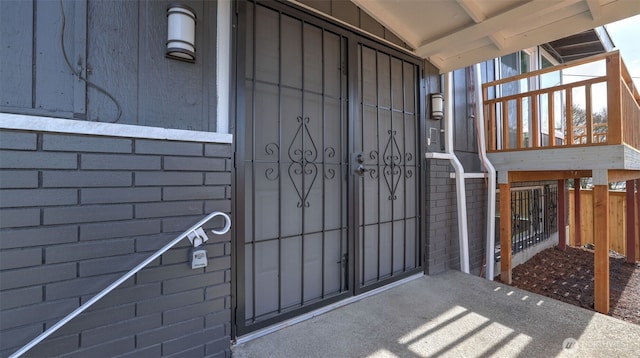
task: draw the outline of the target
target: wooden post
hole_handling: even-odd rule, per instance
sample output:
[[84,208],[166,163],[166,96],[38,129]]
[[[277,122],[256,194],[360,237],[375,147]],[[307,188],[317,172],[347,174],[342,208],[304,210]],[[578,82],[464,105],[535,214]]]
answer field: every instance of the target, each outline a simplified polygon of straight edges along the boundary
[[607,144],[622,144],[622,132],[625,128],[622,128],[622,118],[621,83],[621,64],[619,52],[615,52],[607,57],[607,119],[608,125]]
[[578,247],[582,246],[581,241],[581,189],[580,178],[574,178],[574,215],[575,219],[574,221],[575,225],[574,232],[574,236],[575,246]]
[[626,255],[628,263],[636,263],[636,233],[635,231],[638,218],[635,208],[636,205],[635,200],[635,186],[636,180],[628,180],[626,183],[626,203],[627,207],[626,214]]
[[603,185],[599,184],[594,186],[593,190],[594,228],[595,253],[594,262],[595,279],[594,294],[594,306],[596,311],[605,314],[609,313],[610,298],[609,295],[609,247],[610,243],[609,228],[609,196],[608,185]]
[[566,249],[567,238],[566,235],[566,204],[565,206],[566,193],[565,180],[558,180],[557,206],[558,208],[557,214],[558,216],[557,220],[558,224],[558,248],[563,251],[567,250]]
[[510,183],[505,183],[507,184],[499,183],[500,197],[500,222],[501,268],[500,279],[505,283],[512,284],[511,267],[512,252],[511,237],[511,222],[512,218],[511,207],[511,196]]
[[640,260],[640,179],[636,179],[636,181],[637,191],[635,196],[636,200],[636,218],[637,222],[636,233],[638,238],[636,242],[637,242],[636,247],[636,260]]

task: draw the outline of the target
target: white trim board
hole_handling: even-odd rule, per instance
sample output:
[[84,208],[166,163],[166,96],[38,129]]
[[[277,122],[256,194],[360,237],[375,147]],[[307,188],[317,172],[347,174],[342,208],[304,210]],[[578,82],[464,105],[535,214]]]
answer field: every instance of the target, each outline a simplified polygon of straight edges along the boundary
[[0,129],[35,131],[103,136],[132,138],[166,140],[194,142],[231,144],[234,137],[230,134],[150,127],[145,126],[121,124],[65,119],[50,117],[22,115],[16,114],[0,113]]
[[614,169],[625,170],[640,170],[640,152],[627,145],[608,145],[532,150],[488,153],[489,159],[498,171],[532,171],[595,170],[599,169],[608,170]]

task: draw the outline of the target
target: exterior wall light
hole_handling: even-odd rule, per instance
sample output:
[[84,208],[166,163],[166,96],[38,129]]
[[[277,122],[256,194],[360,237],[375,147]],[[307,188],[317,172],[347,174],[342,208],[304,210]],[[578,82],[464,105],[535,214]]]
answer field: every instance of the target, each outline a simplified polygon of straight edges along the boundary
[[443,119],[444,115],[444,106],[443,102],[444,102],[443,94],[441,93],[433,93],[435,94],[431,94],[431,118],[435,120],[439,120]]
[[171,4],[167,9],[167,18],[168,24],[166,57],[191,63],[195,62],[195,36],[196,14],[194,10],[189,6],[178,4]]

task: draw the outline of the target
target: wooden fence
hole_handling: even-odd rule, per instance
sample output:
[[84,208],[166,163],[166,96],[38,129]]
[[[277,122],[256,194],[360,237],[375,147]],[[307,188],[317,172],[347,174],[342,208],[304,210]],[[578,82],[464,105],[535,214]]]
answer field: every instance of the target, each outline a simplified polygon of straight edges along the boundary
[[[625,192],[620,192],[610,191],[609,195],[610,215],[610,230],[610,249],[626,256],[626,209],[627,201]],[[593,214],[593,191],[582,189],[580,206],[581,216],[581,244],[594,243],[593,226],[594,219]],[[575,246],[575,226],[574,191],[572,188],[569,192],[569,242],[571,246]],[[640,259],[640,225],[636,221],[636,257]],[[636,206],[636,213],[638,209]]]

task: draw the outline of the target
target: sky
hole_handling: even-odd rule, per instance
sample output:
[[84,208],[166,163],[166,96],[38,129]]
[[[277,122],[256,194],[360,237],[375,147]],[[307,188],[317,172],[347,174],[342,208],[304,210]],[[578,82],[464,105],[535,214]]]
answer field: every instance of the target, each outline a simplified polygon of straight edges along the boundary
[[638,37],[640,34],[640,15],[636,15],[636,16],[612,23],[605,26],[614,44],[620,51],[623,59],[631,75],[634,79],[635,84],[640,88],[640,46]]
[[[640,88],[640,46],[639,42],[640,28],[640,14],[632,17],[605,25],[606,28],[615,46],[620,52],[623,60],[632,77],[637,88]],[[594,63],[565,70],[563,73],[563,82],[566,83],[584,80],[586,76],[604,76],[606,72],[604,61],[598,63]],[[594,113],[606,107],[606,94],[598,95],[598,92],[607,92],[602,91],[598,88],[594,88],[593,105]],[[584,103],[576,103],[578,105],[584,108]],[[579,100],[575,102],[584,102]],[[600,87],[604,88],[604,84]]]

